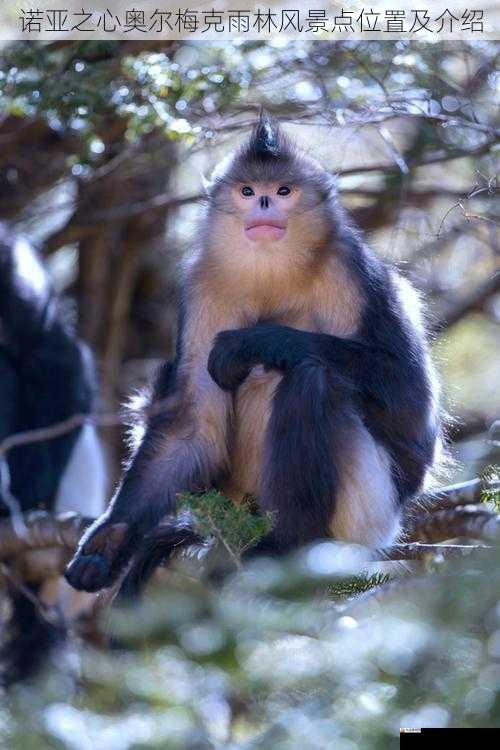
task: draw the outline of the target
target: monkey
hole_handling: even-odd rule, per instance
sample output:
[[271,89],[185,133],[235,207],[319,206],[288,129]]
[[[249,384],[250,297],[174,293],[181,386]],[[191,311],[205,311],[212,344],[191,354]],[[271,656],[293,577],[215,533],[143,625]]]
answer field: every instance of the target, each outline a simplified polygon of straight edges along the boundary
[[[28,241],[9,230],[5,224],[0,223],[0,442],[15,434],[53,425],[76,414],[91,413],[97,396],[96,372],[90,350],[74,335],[64,310],[50,283],[48,274],[35,250]],[[57,437],[16,446],[0,458],[4,463],[0,488],[0,517],[4,519],[15,513],[44,508],[58,512],[73,510],[92,516],[104,511],[107,486],[105,456],[94,425],[85,424]],[[3,634],[0,660],[3,681],[5,685],[27,678],[36,671],[47,654],[63,635],[64,628],[43,620],[29,597],[11,587],[9,593],[12,605],[12,615]],[[76,597],[62,578],[57,596],[67,601]],[[31,592],[42,597],[47,593],[35,585]]]
[[257,498],[259,509],[273,515],[273,530],[254,547],[253,554],[282,555],[320,539],[329,538],[373,546],[389,545],[400,535],[402,508],[422,487],[435,460],[441,434],[438,386],[430,355],[417,294],[396,270],[376,256],[339,202],[335,178],[315,160],[298,149],[276,120],[262,113],[248,140],[217,167],[208,186],[207,209],[199,229],[199,252],[188,273],[183,294],[176,357],[162,366],[154,385],[142,431],[119,486],[106,512],[83,536],[65,575],[74,588],[95,591],[113,584],[136,556],[146,563],[145,542],[160,525],[166,540],[179,539],[174,530],[177,494],[217,487],[235,503],[249,495]]

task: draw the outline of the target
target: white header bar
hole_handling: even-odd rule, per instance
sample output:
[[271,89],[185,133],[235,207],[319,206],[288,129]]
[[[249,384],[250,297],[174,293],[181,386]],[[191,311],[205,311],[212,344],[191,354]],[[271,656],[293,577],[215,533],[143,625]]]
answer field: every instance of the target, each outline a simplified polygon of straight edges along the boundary
[[441,40],[500,40],[500,0],[388,0],[337,2],[314,0],[290,0],[283,2],[254,3],[243,0],[193,0],[189,3],[181,0],[37,0],[0,0],[0,40],[125,40],[129,39],[202,40],[213,42],[228,40],[269,40],[274,38],[317,40],[405,39],[437,42]]

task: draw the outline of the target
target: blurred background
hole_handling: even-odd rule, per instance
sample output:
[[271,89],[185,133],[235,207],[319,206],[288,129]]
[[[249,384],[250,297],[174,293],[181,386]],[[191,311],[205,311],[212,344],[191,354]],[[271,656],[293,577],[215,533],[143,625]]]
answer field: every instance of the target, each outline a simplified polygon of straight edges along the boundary
[[[298,142],[337,175],[343,201],[380,255],[396,263],[425,296],[436,361],[442,374],[445,406],[453,418],[450,428],[453,454],[458,460],[452,479],[467,478],[495,460],[494,445],[487,430],[500,416],[500,313],[498,161],[500,139],[498,43],[485,41],[429,44],[398,42],[254,42],[217,44],[147,41],[19,43],[0,46],[0,218],[34,242],[42,252],[57,290],[63,294],[80,335],[90,344],[98,360],[103,411],[116,410],[132,390],[144,384],[159,360],[172,352],[175,339],[176,301],[183,264],[195,247],[195,228],[202,206],[202,178],[250,128],[262,104],[281,120]],[[121,428],[103,430],[113,476],[117,475],[122,448]]]

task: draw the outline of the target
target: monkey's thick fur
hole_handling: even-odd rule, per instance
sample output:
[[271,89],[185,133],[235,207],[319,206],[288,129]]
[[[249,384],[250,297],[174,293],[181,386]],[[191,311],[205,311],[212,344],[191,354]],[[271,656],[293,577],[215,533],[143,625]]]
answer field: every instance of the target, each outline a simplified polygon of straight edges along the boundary
[[[91,412],[96,392],[95,372],[89,350],[75,336],[66,320],[66,316],[50,285],[48,276],[37,254],[25,240],[15,235],[0,222],[0,442],[11,435],[53,425],[75,414]],[[0,518],[6,518],[14,512],[13,504],[17,503],[21,511],[43,508],[59,511],[73,509],[89,514],[103,509],[103,490],[95,480],[102,462],[97,438],[90,427],[72,429],[60,437],[19,445],[6,454],[0,490]],[[63,623],[45,618],[27,591],[9,584],[7,588],[11,605],[11,616],[2,626],[0,637],[0,683],[11,684],[34,674],[53,646],[59,643],[64,633]],[[39,585],[29,585],[29,591],[38,596]]]
[[420,489],[433,462],[440,431],[436,384],[421,322],[418,298],[408,283],[373,254],[338,202],[334,179],[318,163],[299,153],[274,121],[262,115],[249,141],[217,169],[208,192],[208,209],[199,231],[199,253],[186,279],[176,359],[161,368],[150,401],[163,406],[146,419],[127,470],[107,512],[88,530],[66,572],[67,580],[76,588],[94,591],[110,585],[130,561],[147,559],[148,536],[163,519],[166,556],[172,551],[168,518],[175,530],[176,495],[216,486],[236,502],[245,494],[256,496],[261,509],[275,512],[275,527],[254,552],[280,554],[325,536],[377,546],[390,544],[399,534],[402,505]]

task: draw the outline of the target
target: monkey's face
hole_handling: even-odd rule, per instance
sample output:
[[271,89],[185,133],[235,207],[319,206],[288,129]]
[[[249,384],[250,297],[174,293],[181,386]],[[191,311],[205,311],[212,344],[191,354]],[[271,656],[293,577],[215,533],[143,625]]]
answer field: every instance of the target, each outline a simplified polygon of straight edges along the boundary
[[242,229],[245,237],[252,242],[272,242],[284,239],[287,233],[290,216],[297,208],[301,200],[301,190],[298,186],[281,182],[266,183],[240,184],[232,186],[232,198],[236,211],[242,218]]
[[264,285],[264,278],[276,278],[276,274],[288,273],[310,265],[315,267],[325,247],[331,230],[328,206],[334,191],[334,181],[322,167],[311,159],[294,154],[286,158],[257,159],[247,157],[243,151],[218,166],[210,187],[208,221],[205,246],[210,248],[210,254],[234,274],[247,275],[254,280],[259,274],[260,284]]

